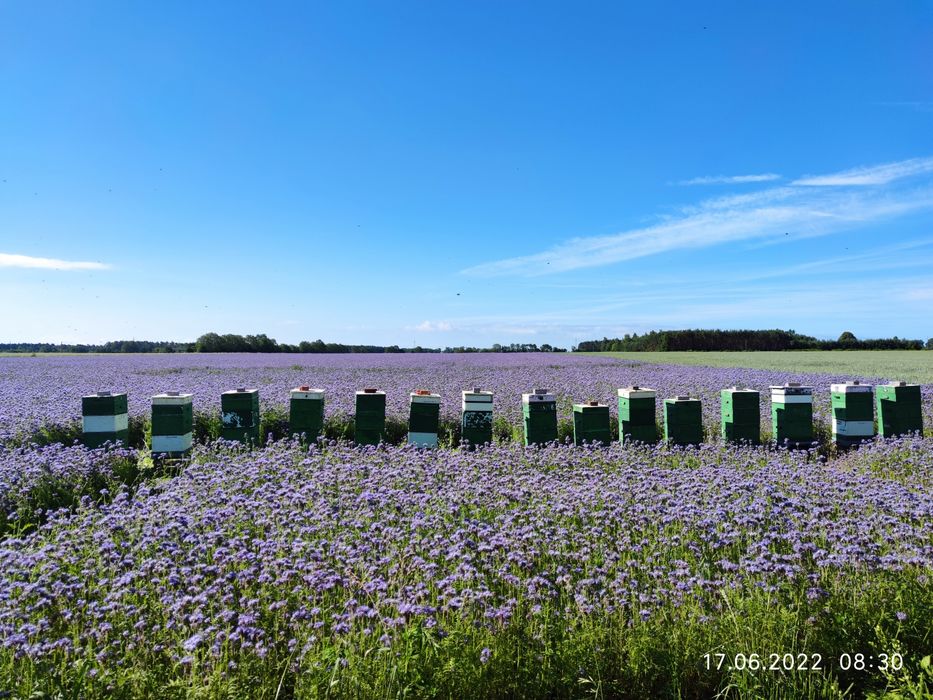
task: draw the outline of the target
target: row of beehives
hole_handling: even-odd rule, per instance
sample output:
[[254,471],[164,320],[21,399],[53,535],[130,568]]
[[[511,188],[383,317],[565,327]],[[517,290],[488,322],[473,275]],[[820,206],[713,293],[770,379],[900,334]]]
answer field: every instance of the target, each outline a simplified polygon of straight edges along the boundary
[[[832,385],[832,438],[839,447],[853,446],[875,435],[875,405],[880,435],[887,437],[923,431],[920,386],[901,382],[877,386],[852,382]],[[792,383],[770,387],[773,438],[778,444],[797,447],[813,444],[813,388]],[[193,442],[193,395],[171,392],[152,397],[152,452],[173,455],[186,454]],[[107,442],[128,441],[127,394],[103,393],[82,397],[84,443],[94,448]],[[756,390],[733,387],[721,391],[721,435],[726,442],[761,443],[760,396]],[[618,440],[657,443],[656,392],[652,389],[635,386],[618,389]],[[222,438],[256,444],[260,438],[259,391],[241,388],[221,394]],[[697,398],[678,396],[663,401],[663,439],[673,444],[689,445],[703,442],[701,403]],[[524,444],[544,444],[558,439],[556,396],[543,389],[522,395]],[[493,393],[476,388],[462,392],[461,440],[476,446],[493,441]],[[324,390],[302,386],[290,391],[289,431],[313,441],[321,435],[324,422]],[[386,394],[374,388],[356,392],[354,439],[360,445],[378,444],[384,439],[386,426]],[[408,443],[437,447],[441,396],[422,390],[410,394]],[[592,401],[573,405],[574,444],[608,444],[612,439],[609,406]]]

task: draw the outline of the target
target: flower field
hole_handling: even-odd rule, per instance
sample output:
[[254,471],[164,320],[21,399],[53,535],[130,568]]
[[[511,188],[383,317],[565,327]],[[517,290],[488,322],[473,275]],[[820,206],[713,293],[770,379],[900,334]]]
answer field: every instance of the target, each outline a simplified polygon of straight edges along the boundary
[[[933,690],[933,673],[922,661],[933,652],[933,437],[878,441],[847,453],[728,446],[715,439],[697,448],[631,446],[523,448],[512,439],[473,451],[388,445],[361,449],[331,438],[310,447],[280,439],[254,450],[222,442],[200,444],[184,468],[158,469],[138,449],[88,450],[80,446],[32,445],[22,437],[78,419],[82,394],[101,389],[129,392],[131,413],[144,418],[150,395],[166,390],[192,391],[199,409],[217,411],[220,391],[245,384],[259,388],[265,407],[283,409],[291,386],[311,383],[327,389],[327,414],[351,413],[353,392],[366,384],[387,390],[390,413],[404,418],[409,390],[424,387],[440,392],[446,418],[457,416],[460,389],[478,385],[496,392],[496,413],[517,426],[520,393],[544,385],[557,393],[565,416],[572,401],[595,398],[615,404],[615,388],[633,383],[655,387],[660,397],[690,392],[702,398],[708,433],[718,430],[718,389],[737,384],[763,389],[769,384],[803,380],[814,385],[817,420],[828,421],[828,384],[853,377],[635,364],[600,356],[407,356],[201,356],[1,358],[0,502],[8,523],[0,532],[0,692],[12,697],[603,697],[854,697],[898,691],[902,697],[927,697]],[[924,387],[925,419],[930,426],[930,387]]]

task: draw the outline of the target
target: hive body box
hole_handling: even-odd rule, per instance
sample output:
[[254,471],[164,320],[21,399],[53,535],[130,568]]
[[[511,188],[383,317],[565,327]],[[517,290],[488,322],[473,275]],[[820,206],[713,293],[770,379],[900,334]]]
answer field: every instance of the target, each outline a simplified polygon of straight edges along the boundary
[[386,396],[385,392],[372,389],[366,389],[355,393],[355,425],[354,438],[357,445],[377,445],[385,438]]
[[128,442],[128,412],[127,397],[125,393],[113,394],[109,392],[101,392],[82,397],[82,417],[83,443],[90,448],[96,448],[109,441],[114,442],[121,441],[125,446]]
[[633,386],[618,389],[619,436],[620,442],[641,442],[651,444],[656,443],[658,438],[655,403],[656,399],[656,391],[648,388]]
[[303,386],[290,390],[289,417],[289,432],[290,436],[303,435],[308,442],[315,442],[322,432],[324,416],[324,390],[307,386]]
[[812,387],[800,385],[796,383],[789,383],[782,386],[770,386],[772,409],[772,430],[775,442],[779,445],[786,445],[790,447],[809,447],[813,440],[812,403]]
[[874,436],[874,406],[873,387],[856,381],[831,385],[832,415],[832,428],[833,440],[838,447],[846,448],[858,445]]
[[426,447],[437,447],[438,437],[440,395],[424,391],[410,393],[410,405],[408,443]]
[[172,456],[183,456],[190,451],[193,441],[193,395],[174,392],[169,392],[152,396],[151,453]]
[[760,395],[757,390],[733,388],[721,390],[721,432],[724,442],[742,442],[756,445],[760,443],[761,422],[760,415]]
[[903,382],[892,382],[894,383],[876,386],[876,395],[879,432],[882,437],[891,437],[916,432],[923,433],[923,421],[920,385]]
[[469,391],[462,391],[461,439],[470,446],[492,443],[493,419],[493,392],[485,391],[477,387]]
[[545,389],[536,389],[531,393],[522,394],[524,433],[524,446],[544,444],[556,440],[558,435],[557,425],[556,398]]
[[701,400],[686,396],[664,399],[665,440],[672,444],[684,446],[701,444],[703,440]]
[[579,446],[586,444],[598,444],[604,446],[609,445],[611,438],[609,406],[593,401],[588,403],[573,405],[574,445]]
[[222,424],[221,437],[227,440],[258,444],[260,436],[259,395],[257,389],[239,389],[223,392],[221,396],[221,410]]

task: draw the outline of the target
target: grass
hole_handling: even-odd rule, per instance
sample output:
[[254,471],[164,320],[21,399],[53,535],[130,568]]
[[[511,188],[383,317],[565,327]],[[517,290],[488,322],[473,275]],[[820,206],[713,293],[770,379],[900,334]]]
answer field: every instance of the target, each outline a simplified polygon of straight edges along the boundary
[[650,363],[718,367],[729,367],[830,374],[845,378],[855,376],[907,381],[926,384],[933,383],[933,351],[770,351],[752,352],[622,352],[584,353]]

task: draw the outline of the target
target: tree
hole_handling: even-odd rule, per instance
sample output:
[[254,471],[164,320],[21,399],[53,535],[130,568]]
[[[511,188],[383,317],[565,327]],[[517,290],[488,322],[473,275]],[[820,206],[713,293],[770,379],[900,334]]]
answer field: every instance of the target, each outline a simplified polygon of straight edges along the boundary
[[929,338],[927,341],[925,346],[927,350],[933,350],[933,338]]
[[857,338],[852,332],[848,331],[844,331],[839,337],[837,342],[843,344],[847,344],[857,342]]

